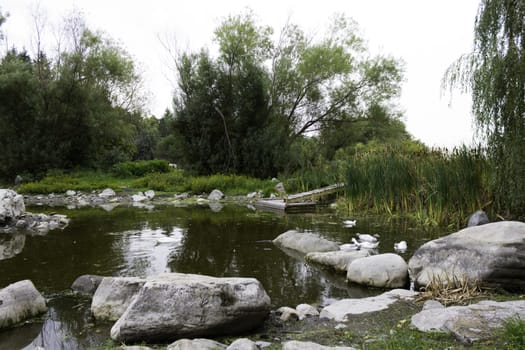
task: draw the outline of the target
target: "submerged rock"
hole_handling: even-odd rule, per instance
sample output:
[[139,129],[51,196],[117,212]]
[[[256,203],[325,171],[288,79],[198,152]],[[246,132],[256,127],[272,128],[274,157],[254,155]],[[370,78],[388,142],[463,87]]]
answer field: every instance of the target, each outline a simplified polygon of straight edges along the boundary
[[71,287],[72,290],[82,294],[93,296],[101,282],[104,277],[97,275],[82,275],[77,278],[73,283]]
[[317,252],[313,252],[306,254],[305,261],[311,262],[325,266],[329,267],[337,271],[346,273],[349,265],[351,262],[357,259],[367,257],[371,254],[369,250],[363,249],[364,250],[348,251],[341,251]]
[[37,290],[30,280],[24,280],[11,284],[0,290],[0,329],[9,327],[31,318],[39,314],[47,311],[46,302],[42,295]]
[[300,252],[304,254],[315,252],[340,251],[339,244],[325,239],[316,234],[305,232],[299,232],[295,230],[289,230],[273,240],[274,244],[275,244],[288,249],[292,249]]
[[522,253],[525,249],[525,222],[504,221],[469,227],[444,237],[426,243],[417,250],[409,261],[409,273],[417,286],[425,286],[434,279],[443,282],[456,280],[463,280],[476,281],[486,286],[525,290],[525,257]]

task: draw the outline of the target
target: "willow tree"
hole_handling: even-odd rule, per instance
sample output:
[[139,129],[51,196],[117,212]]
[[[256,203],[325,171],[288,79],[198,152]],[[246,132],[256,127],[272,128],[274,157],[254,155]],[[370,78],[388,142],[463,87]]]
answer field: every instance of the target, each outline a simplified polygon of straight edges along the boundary
[[507,215],[515,217],[525,217],[525,0],[482,0],[475,21],[474,51],[462,57],[449,68],[445,76],[445,86],[462,88],[464,92],[471,92],[473,105],[472,109],[478,133],[487,144],[493,170],[492,185],[498,210]]

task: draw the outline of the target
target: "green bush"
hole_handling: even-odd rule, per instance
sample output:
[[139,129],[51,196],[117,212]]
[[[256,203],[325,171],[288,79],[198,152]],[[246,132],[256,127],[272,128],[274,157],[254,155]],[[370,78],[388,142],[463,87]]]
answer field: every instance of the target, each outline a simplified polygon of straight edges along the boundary
[[148,161],[128,161],[115,164],[112,168],[112,173],[119,177],[141,177],[153,173],[167,173],[171,171],[171,169],[168,162],[164,160],[150,160]]

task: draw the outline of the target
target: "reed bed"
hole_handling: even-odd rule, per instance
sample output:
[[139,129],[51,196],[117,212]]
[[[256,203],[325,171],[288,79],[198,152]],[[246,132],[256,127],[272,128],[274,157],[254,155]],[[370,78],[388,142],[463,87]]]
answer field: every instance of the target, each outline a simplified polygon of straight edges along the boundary
[[348,200],[350,208],[356,210],[371,210],[377,213],[391,213],[410,212],[424,224],[462,224],[468,215],[480,208],[487,209],[490,203],[490,195],[488,187],[489,165],[481,149],[469,149],[464,147],[451,150],[426,150],[415,152],[404,152],[394,148],[386,148],[371,152],[359,153],[345,160],[346,164],[345,180]]

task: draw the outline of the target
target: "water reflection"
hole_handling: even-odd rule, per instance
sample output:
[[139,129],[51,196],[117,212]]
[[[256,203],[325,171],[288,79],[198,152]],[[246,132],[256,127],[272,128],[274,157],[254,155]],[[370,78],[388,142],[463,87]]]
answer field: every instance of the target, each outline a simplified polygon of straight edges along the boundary
[[2,233],[0,236],[0,260],[8,259],[13,257],[18,254],[21,253],[25,245],[26,235],[19,233]]
[[[349,242],[356,232],[381,234],[380,252],[393,252],[393,243],[402,240],[408,241],[407,258],[427,234],[410,230],[410,225],[403,221],[382,221],[375,218],[359,218],[357,227],[349,229],[341,226],[341,220],[332,213],[320,214],[285,215],[280,216],[270,213],[255,212],[251,209],[228,205],[215,212],[207,206],[127,208],[119,205],[109,212],[99,207],[76,210],[55,207],[48,209],[71,217],[70,225],[63,230],[53,231],[44,236],[1,235],[0,256],[9,257],[0,259],[0,288],[22,279],[31,279],[39,291],[48,297],[59,294],[53,298],[43,324],[0,332],[0,349],[21,348],[28,346],[42,346],[47,349],[81,349],[104,344],[109,337],[109,327],[95,325],[89,315],[89,305],[85,306],[63,293],[78,276],[85,274],[146,277],[165,272],[197,273],[220,277],[225,276],[256,277],[268,292],[274,309],[283,305],[294,306],[303,303],[326,305],[335,299],[370,296],[381,292],[347,284],[344,277],[305,263],[301,256],[281,250],[273,245],[272,240],[289,229],[316,232],[327,238],[342,243]],[[12,347],[4,346],[5,339],[11,339]]]

